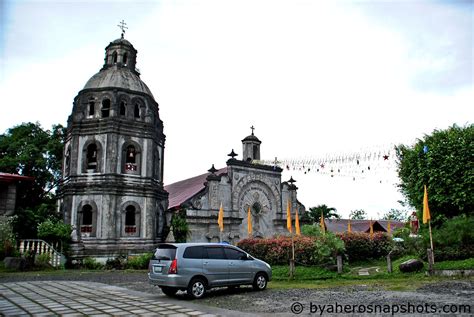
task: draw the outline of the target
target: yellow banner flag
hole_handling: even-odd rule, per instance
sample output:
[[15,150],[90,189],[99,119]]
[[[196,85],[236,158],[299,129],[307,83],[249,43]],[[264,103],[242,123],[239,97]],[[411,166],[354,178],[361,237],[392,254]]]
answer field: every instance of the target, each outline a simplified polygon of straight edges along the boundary
[[423,207],[423,222],[424,224],[428,222],[431,218],[430,216],[430,212],[428,204],[428,195],[426,185],[424,185],[424,190]]
[[374,233],[373,228],[373,224],[371,219],[370,221],[370,225],[369,223],[370,229],[370,237],[372,238]]
[[324,217],[323,212],[321,212],[320,223],[320,227],[323,234],[325,234],[326,231]]
[[391,232],[391,223],[392,222],[388,221],[387,228],[387,232],[390,236]]
[[347,232],[350,233],[352,232],[351,225],[351,220],[349,220],[348,223]]
[[249,238],[252,234],[252,220],[250,205],[248,208],[248,232]]
[[290,233],[292,233],[291,215],[291,208],[289,199],[288,198],[287,205],[287,228]]
[[224,229],[224,212],[223,207],[221,202],[219,213],[218,216],[218,223],[221,233]]
[[301,235],[300,228],[298,212],[298,209],[296,209],[295,216],[295,232],[297,236],[300,236]]

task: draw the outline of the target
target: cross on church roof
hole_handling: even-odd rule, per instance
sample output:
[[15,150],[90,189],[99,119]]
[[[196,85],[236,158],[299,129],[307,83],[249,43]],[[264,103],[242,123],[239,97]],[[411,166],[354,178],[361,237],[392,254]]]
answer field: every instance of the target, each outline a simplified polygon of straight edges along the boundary
[[119,21],[119,25],[117,25],[122,31],[121,37],[124,38],[125,30],[125,29],[129,29],[128,28],[125,23],[123,19],[120,23]]
[[251,126],[252,134],[253,136],[254,134],[254,129],[255,129],[253,125]]

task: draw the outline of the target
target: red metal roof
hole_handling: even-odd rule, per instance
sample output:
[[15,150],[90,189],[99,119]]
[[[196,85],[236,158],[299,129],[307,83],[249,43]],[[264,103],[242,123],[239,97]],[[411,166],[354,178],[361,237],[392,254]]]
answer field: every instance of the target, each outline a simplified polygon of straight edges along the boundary
[[[328,231],[336,233],[340,233],[347,232],[349,219],[325,219],[325,223]],[[351,232],[368,232],[370,229],[370,220],[351,220]],[[372,220],[374,226],[379,225],[386,231],[387,231],[388,220]],[[403,227],[405,222],[390,220],[392,232],[396,228]]]
[[10,182],[24,180],[33,180],[34,178],[32,177],[6,173],[0,172],[0,182]]
[[[212,173],[206,173],[201,175],[173,183],[165,186],[165,190],[169,193],[169,209],[171,209],[179,206],[191,198],[205,188],[206,177]],[[214,174],[218,175],[222,175],[227,173],[227,167],[220,169]]]

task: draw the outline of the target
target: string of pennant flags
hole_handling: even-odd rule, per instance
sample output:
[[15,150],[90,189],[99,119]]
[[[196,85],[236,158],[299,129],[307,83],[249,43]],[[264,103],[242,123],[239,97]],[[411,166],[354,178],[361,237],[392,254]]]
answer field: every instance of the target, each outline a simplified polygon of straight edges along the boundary
[[327,154],[314,157],[281,159],[256,161],[256,163],[279,167],[284,170],[298,172],[304,174],[315,174],[324,175],[332,177],[346,177],[354,179],[352,180],[364,179],[371,176],[378,176],[381,182],[389,180],[391,175],[395,173],[397,168],[397,159],[395,149],[395,145],[389,145],[389,146],[369,148],[354,152],[344,152]]

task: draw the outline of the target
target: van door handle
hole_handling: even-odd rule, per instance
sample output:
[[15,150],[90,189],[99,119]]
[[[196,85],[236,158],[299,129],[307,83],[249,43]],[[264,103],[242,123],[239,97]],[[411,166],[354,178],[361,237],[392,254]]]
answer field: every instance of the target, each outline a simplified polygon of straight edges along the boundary
[[203,262],[204,265],[207,265],[209,263],[207,262]]

